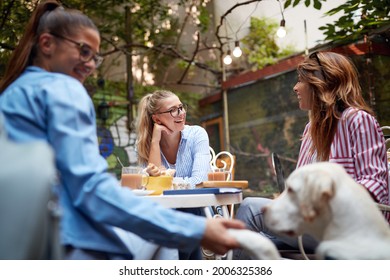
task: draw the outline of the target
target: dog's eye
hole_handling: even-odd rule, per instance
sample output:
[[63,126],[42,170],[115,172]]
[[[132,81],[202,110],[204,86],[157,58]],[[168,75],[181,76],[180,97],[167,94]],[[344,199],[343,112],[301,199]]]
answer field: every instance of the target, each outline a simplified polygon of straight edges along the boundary
[[288,186],[287,191],[289,194],[293,194],[294,192],[294,191],[290,186],[289,188]]

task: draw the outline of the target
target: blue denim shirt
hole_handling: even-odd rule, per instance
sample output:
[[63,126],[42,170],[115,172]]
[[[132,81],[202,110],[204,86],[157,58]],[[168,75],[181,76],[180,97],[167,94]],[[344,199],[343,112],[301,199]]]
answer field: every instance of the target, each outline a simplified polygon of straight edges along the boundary
[[176,247],[182,250],[191,250],[198,246],[205,229],[205,218],[167,209],[142,197],[135,196],[129,189],[121,187],[115,178],[106,172],[107,164],[105,160],[99,153],[96,132],[95,113],[93,104],[85,89],[79,81],[67,75],[49,72],[35,66],[31,66],[0,95],[0,109],[6,118],[5,126],[10,138],[19,142],[26,142],[40,140],[50,143],[55,152],[55,158],[61,186],[61,202],[63,213],[61,228],[62,242],[79,248],[103,251],[110,253],[131,254],[115,233],[112,226],[116,226],[140,235],[145,239],[167,247]]

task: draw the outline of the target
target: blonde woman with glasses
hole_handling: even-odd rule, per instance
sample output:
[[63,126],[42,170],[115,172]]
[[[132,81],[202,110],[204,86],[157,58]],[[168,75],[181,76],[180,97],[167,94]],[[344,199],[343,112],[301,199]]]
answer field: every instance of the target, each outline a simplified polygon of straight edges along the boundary
[[[167,90],[158,90],[144,96],[139,103],[138,117],[136,125],[137,135],[137,148],[140,165],[151,165],[159,168],[176,169],[175,176],[183,178],[193,189],[198,184],[206,180],[210,167],[209,163],[211,159],[209,148],[209,140],[208,135],[204,128],[196,125],[186,125],[187,106],[181,102],[177,95]],[[201,258],[200,247],[190,254],[180,252],[179,259],[197,259]],[[201,209],[190,208],[180,210],[203,216]]]
[[159,90],[143,97],[139,104],[139,114],[136,127],[138,140],[137,141],[137,146],[139,161],[141,165],[153,164],[159,167],[176,169],[175,177],[181,177],[194,188],[198,184],[207,180],[207,175],[211,158],[209,150],[209,140],[208,135],[204,128],[196,125],[186,125],[187,106],[181,102],[177,95],[169,91],[163,90]]

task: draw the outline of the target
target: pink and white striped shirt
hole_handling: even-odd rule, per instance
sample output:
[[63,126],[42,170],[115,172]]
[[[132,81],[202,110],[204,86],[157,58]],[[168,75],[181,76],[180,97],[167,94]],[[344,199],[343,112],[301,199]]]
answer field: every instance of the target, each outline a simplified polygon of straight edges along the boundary
[[[331,147],[329,161],[337,163],[343,166],[349,175],[357,182],[367,188],[373,198],[378,202],[384,204],[389,205],[389,174],[385,142],[382,130],[374,117],[364,111],[351,108],[347,108],[343,113],[338,125]],[[310,121],[306,126],[303,134],[303,138],[298,159],[297,167],[309,164],[317,161],[317,153],[311,154],[310,149],[313,144],[309,133]],[[390,212],[385,213],[386,218],[390,223]]]

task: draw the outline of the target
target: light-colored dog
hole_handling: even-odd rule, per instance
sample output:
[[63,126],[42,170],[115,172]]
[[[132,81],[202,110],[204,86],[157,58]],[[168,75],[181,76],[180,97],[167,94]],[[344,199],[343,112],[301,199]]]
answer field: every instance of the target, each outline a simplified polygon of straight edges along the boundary
[[311,235],[320,242],[316,252],[317,258],[322,259],[326,258],[343,259],[390,259],[390,227],[365,188],[354,181],[346,172],[342,166],[334,163],[324,162],[304,166],[295,170],[286,181],[286,190],[264,209],[265,223],[273,231],[290,236],[298,236],[306,233]]

